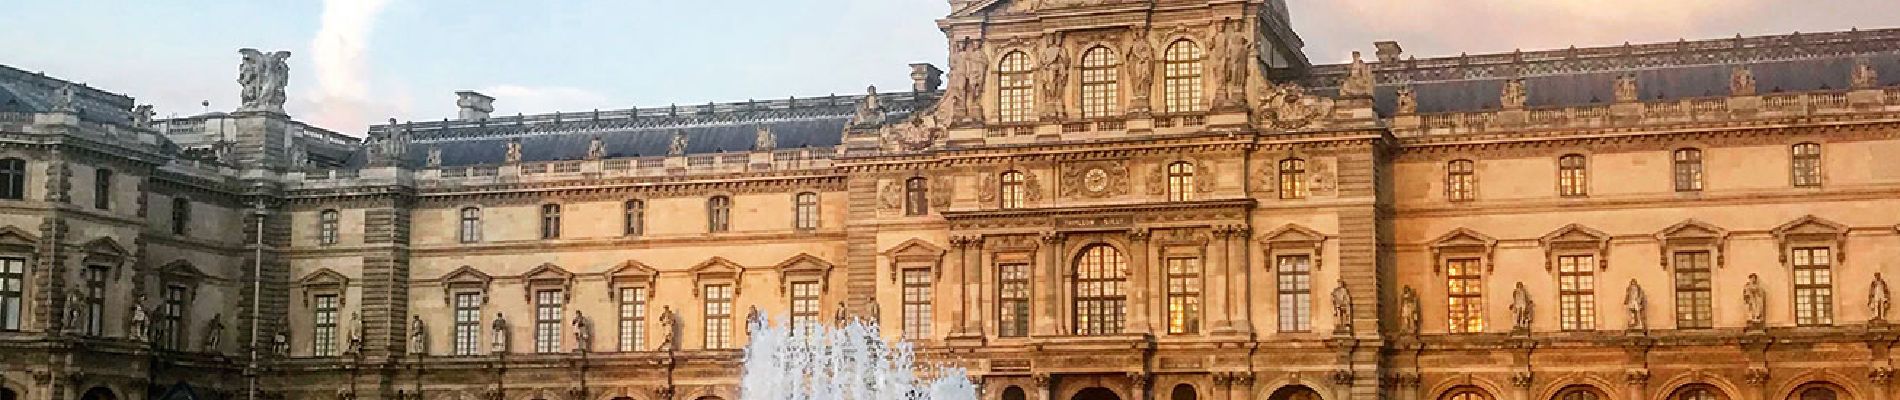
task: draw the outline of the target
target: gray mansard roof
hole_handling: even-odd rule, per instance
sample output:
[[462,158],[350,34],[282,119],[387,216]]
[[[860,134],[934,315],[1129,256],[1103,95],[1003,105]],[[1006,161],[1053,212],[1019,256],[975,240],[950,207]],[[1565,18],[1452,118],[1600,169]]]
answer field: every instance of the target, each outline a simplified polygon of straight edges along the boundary
[[93,122],[113,124],[126,124],[131,122],[131,110],[134,105],[134,98],[101,90],[36,73],[32,73],[0,64],[0,112],[38,113],[51,111],[58,88],[70,85],[74,88],[75,100],[81,119]]
[[[454,120],[377,125],[370,127],[370,136],[384,136],[399,130],[406,130],[411,140],[404,159],[408,165],[422,165],[431,147],[441,149],[443,167],[504,163],[507,142],[518,139],[522,144],[522,159],[527,162],[583,159],[594,136],[602,138],[608,158],[666,156],[675,132],[684,133],[688,139],[687,154],[752,152],[759,128],[769,129],[776,139],[777,150],[812,148],[829,151],[839,144],[862,96],[830,96],[749,102],[502,117],[479,121]],[[931,103],[938,93],[899,92],[879,94],[889,119],[901,118]],[[359,153],[350,164],[363,166],[366,157]]]

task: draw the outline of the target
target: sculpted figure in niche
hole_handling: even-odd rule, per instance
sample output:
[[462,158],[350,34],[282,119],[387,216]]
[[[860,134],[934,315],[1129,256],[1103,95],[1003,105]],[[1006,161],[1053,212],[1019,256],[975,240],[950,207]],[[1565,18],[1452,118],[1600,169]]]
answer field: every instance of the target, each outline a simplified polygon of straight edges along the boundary
[[1647,329],[1646,324],[1646,297],[1641,287],[1636,279],[1631,279],[1626,292],[1626,297],[1624,303],[1628,312],[1628,322],[1627,329],[1633,331],[1643,331]]
[[127,338],[135,342],[143,343],[148,341],[149,325],[149,317],[147,309],[143,305],[147,299],[143,294],[142,294],[137,296],[131,306],[127,331]]
[[1253,64],[1250,59],[1252,52],[1246,25],[1238,20],[1229,20],[1223,24],[1216,47],[1221,75],[1220,87],[1218,91],[1226,102],[1237,103],[1242,99],[1234,93],[1244,93],[1249,67]]
[[81,328],[80,323],[82,311],[83,297],[82,292],[76,289],[69,292],[66,302],[66,307],[67,311],[63,322],[63,326],[66,332],[70,334],[77,334],[81,332]]
[[1752,325],[1760,325],[1765,319],[1765,309],[1767,293],[1761,284],[1758,275],[1751,273],[1748,277],[1748,281],[1743,290],[1743,299],[1746,307],[1748,322]]
[[1880,273],[1876,272],[1870,285],[1868,300],[1869,313],[1871,321],[1877,321],[1884,322],[1890,309],[1891,293],[1887,284]]
[[1403,320],[1402,333],[1410,335],[1417,335],[1420,331],[1420,325],[1422,316],[1419,307],[1419,301],[1415,290],[1408,286],[1403,289],[1401,297],[1401,308],[1400,315]]
[[364,328],[359,313],[353,312],[350,318],[351,329],[348,332],[347,344],[345,354],[353,355],[360,354],[363,348],[364,337],[363,332]]
[[591,350],[593,339],[592,327],[591,320],[586,317],[581,310],[576,310],[575,317],[571,324],[574,329],[574,333],[576,344],[576,351],[585,353]]
[[280,319],[278,326],[280,327],[274,332],[272,340],[272,346],[273,353],[279,356],[288,356],[289,348],[288,326],[287,321]]
[[498,313],[491,323],[491,351],[495,353],[506,353],[508,350],[508,338],[509,328],[508,323],[502,313]]
[[1048,34],[1045,45],[1038,56],[1040,63],[1039,70],[1043,72],[1044,76],[1040,83],[1044,108],[1044,116],[1060,119],[1063,113],[1063,100],[1064,88],[1068,80],[1068,60],[1059,34]]
[[672,156],[677,156],[684,155],[686,152],[688,141],[686,134],[682,131],[676,131],[673,136],[669,146],[668,154]]
[[1510,309],[1514,317],[1514,331],[1524,332],[1529,330],[1533,321],[1534,303],[1529,294],[1524,284],[1520,282],[1517,283],[1513,293],[1513,300],[1510,306]]
[[505,163],[510,164],[518,164],[522,162],[522,145],[519,138],[515,138],[509,140],[506,144]]
[[206,331],[206,335],[203,340],[202,346],[202,350],[206,352],[219,352],[220,346],[226,326],[222,321],[223,319],[221,314],[216,314],[207,322]]
[[658,350],[671,351],[676,348],[677,335],[679,330],[678,323],[679,325],[678,317],[669,306],[664,306],[659,317],[659,321],[662,334],[662,338]]
[[1155,52],[1149,38],[1149,29],[1145,27],[1131,30],[1128,48],[1125,54],[1126,66],[1131,87],[1131,97],[1136,100],[1131,105],[1131,111],[1147,110],[1147,101],[1153,84]]
[[1398,87],[1396,92],[1395,101],[1395,112],[1399,115],[1411,115],[1417,113],[1417,103],[1415,89],[1410,85]]
[[408,352],[411,354],[427,354],[426,327],[420,316],[412,316],[412,321],[409,330],[409,337]]
[[1343,279],[1338,281],[1336,286],[1331,293],[1331,299],[1333,307],[1333,315],[1337,329],[1343,331],[1349,331],[1352,325],[1353,311],[1351,301],[1350,293],[1346,283]]
[[948,120],[958,124],[980,123],[983,117],[983,111],[981,103],[984,82],[989,66],[987,57],[984,53],[980,42],[972,39],[965,39],[956,44],[952,57],[952,83],[948,95],[938,112],[948,112]]
[[1748,96],[1756,94],[1756,82],[1751,69],[1744,66],[1739,66],[1732,69],[1731,80],[1731,95],[1740,96]]

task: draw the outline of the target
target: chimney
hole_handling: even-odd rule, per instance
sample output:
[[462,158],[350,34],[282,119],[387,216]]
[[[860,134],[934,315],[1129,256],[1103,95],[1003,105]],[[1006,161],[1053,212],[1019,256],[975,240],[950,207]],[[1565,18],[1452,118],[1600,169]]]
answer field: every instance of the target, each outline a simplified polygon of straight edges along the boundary
[[942,83],[942,70],[929,63],[915,63],[910,65],[912,71],[910,76],[913,81],[913,91],[918,92],[931,92],[939,90]]
[[473,91],[460,91],[455,93],[458,95],[457,105],[460,110],[459,115],[461,120],[470,121],[481,121],[489,118],[490,113],[494,111],[493,102],[495,98]]
[[1404,51],[1397,41],[1379,41],[1374,43],[1376,50],[1376,56],[1380,63],[1394,63],[1399,62]]

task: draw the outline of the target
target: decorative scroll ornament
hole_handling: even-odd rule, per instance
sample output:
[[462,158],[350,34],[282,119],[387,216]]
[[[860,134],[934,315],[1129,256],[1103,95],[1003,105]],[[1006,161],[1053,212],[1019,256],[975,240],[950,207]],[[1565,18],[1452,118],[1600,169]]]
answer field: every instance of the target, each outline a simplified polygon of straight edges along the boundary
[[1297,129],[1307,127],[1318,121],[1330,118],[1334,111],[1335,103],[1333,99],[1308,95],[1303,87],[1291,82],[1276,85],[1268,84],[1257,103],[1256,114],[1272,127],[1282,129]]

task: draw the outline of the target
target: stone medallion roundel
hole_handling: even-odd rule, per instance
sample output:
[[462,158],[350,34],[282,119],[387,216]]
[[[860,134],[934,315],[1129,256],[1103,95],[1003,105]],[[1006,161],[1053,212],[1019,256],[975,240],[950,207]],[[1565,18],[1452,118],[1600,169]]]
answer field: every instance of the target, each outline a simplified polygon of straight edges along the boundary
[[1104,191],[1108,188],[1109,180],[1108,172],[1100,168],[1092,168],[1084,173],[1084,186],[1088,191],[1099,193]]

